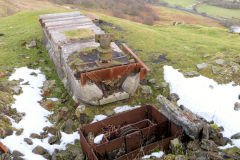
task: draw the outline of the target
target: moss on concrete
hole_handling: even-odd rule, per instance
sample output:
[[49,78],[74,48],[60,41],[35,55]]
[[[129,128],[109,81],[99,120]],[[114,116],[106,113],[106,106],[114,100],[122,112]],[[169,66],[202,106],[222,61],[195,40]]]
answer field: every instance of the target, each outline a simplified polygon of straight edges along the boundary
[[67,31],[62,31],[62,33],[66,36],[68,40],[82,40],[93,39],[95,38],[95,34],[93,30],[84,28],[84,29],[71,30]]

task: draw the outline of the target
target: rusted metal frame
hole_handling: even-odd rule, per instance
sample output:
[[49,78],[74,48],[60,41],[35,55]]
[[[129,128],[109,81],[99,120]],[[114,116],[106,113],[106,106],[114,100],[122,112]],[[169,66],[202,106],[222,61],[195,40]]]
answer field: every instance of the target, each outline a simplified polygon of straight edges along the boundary
[[138,62],[140,63],[142,67],[146,69],[147,73],[150,72],[150,68],[149,70],[148,66],[146,66],[136,54],[129,48],[128,47],[126,44],[123,44],[122,47],[123,51],[128,54],[132,55],[137,61]]
[[135,109],[134,108],[134,112],[129,112],[121,113],[116,116],[113,116],[103,120],[95,123],[89,124],[83,127],[84,133],[87,134],[90,132],[91,132],[95,135],[99,134],[102,130],[103,127],[110,125],[118,126],[118,125],[122,126],[123,125],[127,122],[133,124],[131,123],[135,123],[143,119],[145,119],[145,112],[146,106],[142,106],[142,107]]
[[7,153],[8,151],[7,147],[1,142],[0,143],[0,148],[3,152]]
[[[112,76],[111,73],[111,72],[121,70],[127,69],[128,70],[124,71],[128,73],[123,73],[125,72],[118,74],[119,77],[119,75],[123,76],[130,72],[134,69],[138,69],[139,65],[137,63],[133,63],[135,64],[122,65],[109,68],[102,69],[100,70],[90,71],[83,73],[81,73],[81,84],[84,85],[85,85],[87,79],[89,79],[93,80],[98,83],[99,82],[103,80],[109,80],[113,78],[116,78],[116,74],[115,76],[112,72]],[[96,79],[94,77],[99,73],[101,76]],[[110,76],[109,77],[104,77],[104,75],[106,76],[108,72],[109,75],[110,73]]]
[[120,157],[115,159],[116,160],[131,160],[139,158],[137,159],[139,159],[143,156],[147,154],[148,154],[148,152],[152,151],[157,148],[161,148],[164,152],[168,147],[170,142],[170,140],[174,139],[174,137],[171,137],[167,138],[163,140],[156,142],[140,148],[135,150]]
[[[144,134],[146,135],[145,136],[154,134],[154,136],[157,132],[159,134],[163,134],[167,127],[170,132],[175,132],[178,134],[168,134],[169,138],[164,139],[145,146],[141,146],[140,149],[137,149],[122,156],[116,159],[117,160],[133,159],[140,154],[142,156],[148,152],[156,148],[160,148],[164,150],[166,150],[168,147],[171,139],[173,139],[178,136],[181,130],[174,124],[167,119],[167,121],[164,117],[164,119],[156,119],[161,122],[157,124],[157,128],[156,125],[148,127],[149,131],[145,128],[141,130],[141,132],[144,139]],[[136,124],[139,120],[154,116],[159,116],[159,114],[148,113],[151,112],[156,112],[157,110],[153,107],[149,105],[147,105],[129,112],[120,114],[116,116],[108,118],[102,121],[91,124],[84,127],[83,131],[87,134],[92,131],[95,135],[100,132],[102,127],[109,124],[118,125],[124,124],[124,120],[129,124],[134,123],[132,124]],[[116,149],[121,147],[123,143],[123,136],[103,144],[98,145],[94,148],[98,150],[98,154],[104,156],[104,154],[106,154],[106,151],[104,151],[106,148],[102,148],[102,146],[108,147],[107,148],[107,153],[110,152]],[[132,120],[133,119],[127,117],[132,117],[131,114],[133,114],[137,116],[142,115],[138,118],[134,117],[132,122],[128,122]],[[128,135],[134,135],[138,132],[134,132],[130,134]],[[81,138],[85,139],[83,134],[80,134]],[[140,138],[136,135],[135,139],[139,139]],[[146,110],[148,110],[147,115],[146,114]],[[112,146],[113,142],[116,144]],[[134,143],[135,142],[131,142],[130,145]],[[118,146],[117,148],[115,147],[114,149],[114,146]],[[136,143],[140,143],[140,141]]]
[[94,149],[98,155],[103,156],[107,153],[120,148],[122,145],[123,144],[125,143],[125,139],[124,137],[121,137],[117,138],[106,143],[95,146]]
[[82,146],[82,150],[84,154],[84,155],[88,157],[88,159],[93,160],[98,160],[98,159],[93,151],[93,150],[88,143],[84,137],[83,132],[82,130],[79,130],[80,137],[80,141]]
[[140,131],[136,131],[138,132],[134,132],[129,134],[125,136],[126,152],[128,153],[137,149],[141,147],[142,143],[142,135]]

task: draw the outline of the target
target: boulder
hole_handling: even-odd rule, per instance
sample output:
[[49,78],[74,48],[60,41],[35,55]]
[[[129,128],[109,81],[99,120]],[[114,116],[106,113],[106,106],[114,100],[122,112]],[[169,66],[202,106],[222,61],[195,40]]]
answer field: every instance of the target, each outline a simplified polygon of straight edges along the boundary
[[157,98],[158,103],[157,107],[158,107],[160,112],[174,123],[183,129],[187,135],[193,139],[197,139],[199,136],[202,130],[205,123],[200,117],[193,113],[189,110],[184,107],[181,107],[181,108],[173,104],[163,96],[162,95],[158,95]]
[[82,89],[83,93],[82,91],[82,94],[86,102],[96,101],[97,100],[102,99],[103,95],[103,93],[101,89],[99,89],[99,88],[96,84],[90,83],[92,84],[85,84]]
[[200,71],[208,67],[210,65],[206,63],[200,63],[202,64],[197,64],[196,66],[199,71]]
[[123,90],[129,94],[131,96],[135,93],[139,83],[140,79],[140,74],[135,74],[137,75],[128,76],[124,82],[123,82],[122,86]]

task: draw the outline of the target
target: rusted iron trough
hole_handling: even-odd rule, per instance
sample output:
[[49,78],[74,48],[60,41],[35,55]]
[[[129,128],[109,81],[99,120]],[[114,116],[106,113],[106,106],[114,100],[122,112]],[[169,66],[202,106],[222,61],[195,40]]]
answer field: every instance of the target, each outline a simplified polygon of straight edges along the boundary
[[[154,149],[158,148],[164,151],[168,149],[169,144],[171,140],[182,135],[182,130],[177,126],[160,113],[157,109],[150,105],[146,105],[139,108],[110,117],[101,121],[86,125],[79,130],[80,140],[82,147],[83,152],[86,158],[92,160],[101,160],[105,159],[110,160],[114,159],[119,160],[128,160],[137,159],[141,157]],[[104,134],[102,141],[98,144],[94,144],[93,140],[90,138],[91,136],[95,137],[100,134]]]

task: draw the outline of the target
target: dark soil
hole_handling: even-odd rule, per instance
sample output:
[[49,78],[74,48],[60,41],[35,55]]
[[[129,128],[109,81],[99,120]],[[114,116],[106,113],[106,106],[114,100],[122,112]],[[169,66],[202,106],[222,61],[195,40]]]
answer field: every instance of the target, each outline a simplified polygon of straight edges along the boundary
[[166,55],[159,55],[157,59],[156,58],[155,59],[153,55],[151,58],[151,62],[156,64],[161,63],[169,62],[170,60],[169,61],[166,57]]
[[4,34],[2,33],[0,33],[0,36],[4,36]]

